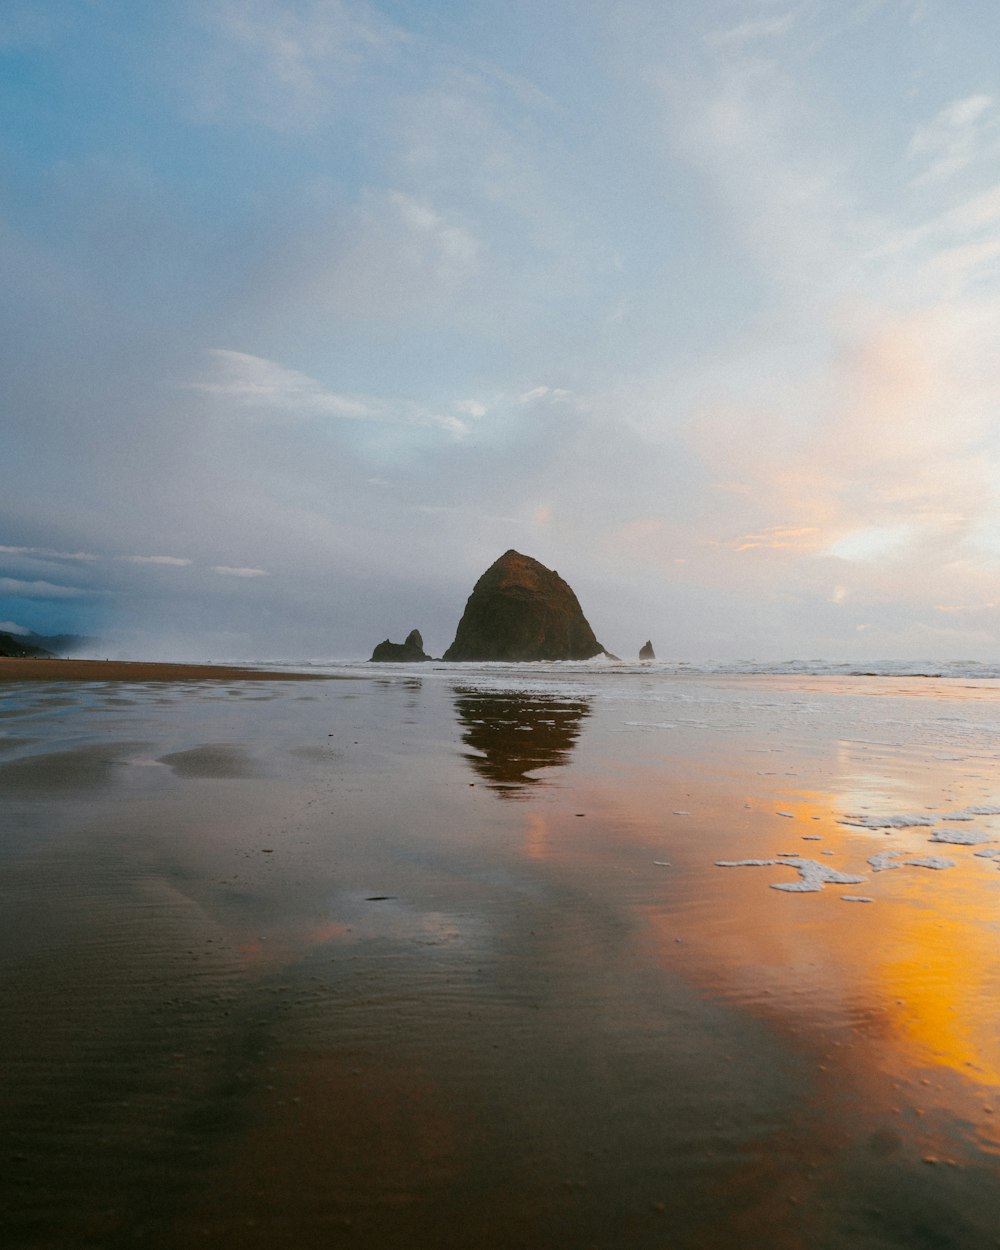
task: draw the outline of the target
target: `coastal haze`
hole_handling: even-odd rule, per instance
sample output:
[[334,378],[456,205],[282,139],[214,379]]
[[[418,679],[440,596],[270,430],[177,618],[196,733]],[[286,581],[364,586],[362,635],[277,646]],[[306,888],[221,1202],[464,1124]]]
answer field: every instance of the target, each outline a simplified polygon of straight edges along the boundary
[[0,458],[0,630],[87,636],[101,656],[203,660],[364,657],[378,640],[420,630],[430,655],[447,649],[474,579],[511,546],[569,579],[598,638],[615,654],[634,657],[645,638],[674,659],[992,659],[998,646],[997,358],[1000,14],[977,0],[862,2],[427,4],[313,0],[181,0],[155,5],[9,0],[0,16],[4,181],[0,210],[4,454]]

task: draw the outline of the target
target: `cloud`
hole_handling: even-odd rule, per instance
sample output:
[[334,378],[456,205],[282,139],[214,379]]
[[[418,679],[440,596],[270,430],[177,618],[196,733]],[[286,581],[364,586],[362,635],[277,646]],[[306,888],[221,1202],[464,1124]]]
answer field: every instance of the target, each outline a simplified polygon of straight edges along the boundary
[[[839,111],[824,118],[810,74],[817,67],[797,25],[808,11],[754,9],[762,23],[708,41],[712,52],[699,62],[667,57],[658,76],[671,148],[703,174],[727,231],[732,267],[744,284],[739,330],[696,365],[683,436],[717,486],[716,501],[687,520],[674,516],[653,546],[664,560],[685,541],[700,552],[690,571],[716,586],[734,582],[755,595],[775,595],[778,561],[781,594],[838,596],[841,603],[895,596],[911,610],[931,609],[931,581],[953,586],[956,602],[970,602],[979,577],[995,575],[970,549],[984,520],[997,515],[1000,439],[990,416],[1000,399],[1000,366],[994,335],[1000,319],[1000,187],[995,179],[1000,140],[993,97],[966,93],[925,121],[896,130],[896,154],[850,130],[850,99],[837,98]],[[686,383],[683,366],[663,375],[660,411],[669,414]],[[642,431],[650,439],[678,424],[656,416]],[[736,554],[767,550],[769,561],[736,563]],[[911,182],[933,172],[934,198]],[[764,36],[782,37],[781,49],[759,45]],[[865,166],[877,150],[880,165]]]
[[469,228],[437,210],[426,200],[398,190],[388,192],[388,201],[397,214],[411,241],[417,244],[414,257],[419,255],[422,265],[433,269],[440,279],[449,285],[466,281],[479,266],[482,245]]
[[731,544],[734,550],[740,552],[762,548],[776,550],[796,549],[795,550],[814,549],[816,544],[817,527],[811,526],[797,527],[780,525],[770,527],[763,533],[745,535],[737,539]]
[[136,564],[175,567],[185,567],[193,564],[190,559],[164,555],[155,555],[149,556],[137,555],[119,557],[125,561]]
[[309,132],[328,122],[372,69],[393,60],[393,53],[408,37],[373,6],[354,0],[302,0],[294,5],[282,0],[200,0],[196,14],[206,33],[185,78],[197,116],[207,119],[239,119],[278,131]]
[[223,566],[217,565],[212,567],[212,571],[221,575],[239,578],[254,578],[264,576],[268,576],[268,571],[264,569],[252,567],[243,567]]
[[544,399],[550,402],[557,402],[571,398],[572,392],[566,389],[558,388],[553,388],[547,385],[540,385],[518,395],[517,399],[519,403],[526,404]]
[[330,391],[314,378],[268,359],[233,350],[214,348],[206,352],[209,362],[208,376],[181,384],[181,388],[200,392],[230,401],[237,407],[260,409],[296,417],[331,417],[349,419],[365,419],[380,415],[379,410],[367,401],[340,395]]
[[13,621],[0,621],[0,631],[11,635],[24,636],[31,634],[31,630]]
[[785,35],[794,27],[799,17],[799,6],[792,6],[782,13],[749,20],[732,27],[710,32],[707,38],[710,43],[719,44],[744,44],[773,38]]
[[39,547],[0,545],[0,554],[19,555],[47,559],[91,562],[100,559],[97,555],[85,552],[68,552]]
[[456,312],[467,320],[481,313],[481,302],[489,293],[496,299],[497,261],[473,220],[477,210],[465,194],[436,198],[425,186],[410,191],[397,186],[364,186],[351,206],[341,209],[299,241],[286,262],[291,286],[281,293],[295,306],[310,304],[353,328],[360,323],[370,330],[376,326],[408,327],[420,320],[445,321]]
[[41,599],[64,599],[80,597],[88,593],[78,588],[54,584],[43,580],[27,581],[6,577],[0,577],[0,594],[18,597]]
[[914,186],[943,181],[951,178],[974,163],[988,143],[995,150],[998,137],[997,119],[993,114],[995,100],[985,93],[954,100],[927,122],[917,127],[910,141],[907,155],[911,160],[927,162],[926,167],[914,178]]
[[895,526],[878,526],[854,531],[837,540],[827,549],[826,554],[848,561],[869,561],[878,560],[901,551],[911,542],[915,535],[915,528],[911,525],[899,525]]
[[467,415],[477,419],[486,416],[488,409],[483,403],[475,400],[467,400],[456,403],[456,408]]

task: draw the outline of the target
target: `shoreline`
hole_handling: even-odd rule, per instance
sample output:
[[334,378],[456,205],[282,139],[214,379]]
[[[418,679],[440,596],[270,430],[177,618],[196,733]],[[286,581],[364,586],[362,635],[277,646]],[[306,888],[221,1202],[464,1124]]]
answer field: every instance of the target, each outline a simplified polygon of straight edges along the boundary
[[38,657],[1,657],[0,662],[0,683],[27,681],[69,681],[78,682],[135,681],[139,682],[265,680],[309,681],[314,680],[348,680],[328,673],[280,671],[203,663],[181,663],[150,661],[132,661]]

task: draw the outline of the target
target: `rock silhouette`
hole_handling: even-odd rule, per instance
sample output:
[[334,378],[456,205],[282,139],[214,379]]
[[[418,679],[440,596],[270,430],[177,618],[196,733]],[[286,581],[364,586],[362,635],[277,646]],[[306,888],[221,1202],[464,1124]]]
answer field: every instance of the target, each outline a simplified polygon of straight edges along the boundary
[[463,731],[463,741],[469,749],[464,757],[481,779],[502,798],[514,799],[524,797],[531,786],[544,782],[544,777],[531,775],[539,770],[563,766],[568,763],[585,719],[590,713],[589,699],[559,700],[518,693],[495,694],[469,689],[457,689],[454,708]]
[[655,660],[656,656],[651,641],[647,640],[645,644],[641,648],[639,652],[639,660]]
[[586,660],[605,652],[586,619],[574,592],[560,576],[533,558],[509,549],[479,578],[467,603],[453,642],[443,656],[445,661],[521,661]]
[[387,639],[377,645],[372,654],[370,662],[425,662],[433,659],[423,651],[423,640],[418,630],[413,629],[402,644],[394,643]]

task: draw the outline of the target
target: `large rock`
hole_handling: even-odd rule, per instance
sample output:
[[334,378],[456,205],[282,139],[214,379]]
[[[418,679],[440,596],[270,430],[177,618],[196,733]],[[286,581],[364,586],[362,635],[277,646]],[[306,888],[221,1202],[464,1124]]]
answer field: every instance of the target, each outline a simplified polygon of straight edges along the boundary
[[469,597],[453,643],[444,654],[445,661],[506,661],[585,660],[606,652],[595,636],[572,589],[558,574],[531,558],[510,549],[481,576]]
[[656,656],[651,641],[647,640],[645,644],[641,648],[639,652],[639,659],[642,661],[651,660],[655,660]]
[[394,643],[387,639],[377,645],[374,650],[370,662],[420,662],[433,660],[424,652],[422,638],[418,630],[413,629],[402,644]]

